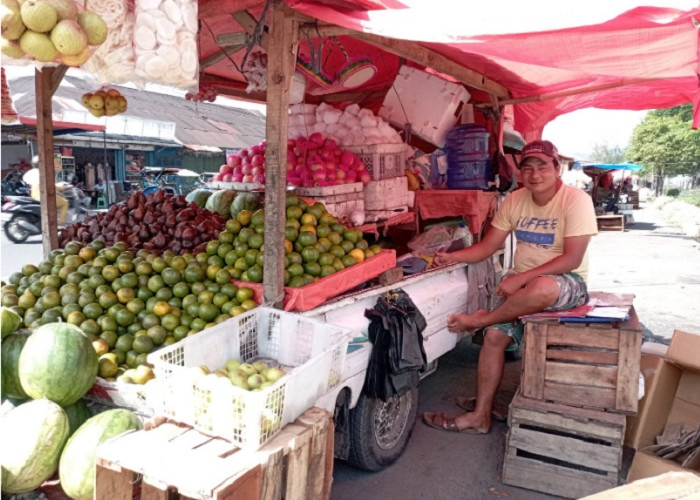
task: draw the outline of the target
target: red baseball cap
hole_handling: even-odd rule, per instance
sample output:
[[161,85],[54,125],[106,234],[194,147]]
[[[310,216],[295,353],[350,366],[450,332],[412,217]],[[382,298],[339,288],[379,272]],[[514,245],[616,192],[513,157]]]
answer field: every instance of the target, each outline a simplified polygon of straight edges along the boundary
[[558,153],[557,149],[550,141],[542,140],[536,140],[525,145],[522,149],[519,167],[527,157],[536,157],[544,161],[554,160],[558,162]]

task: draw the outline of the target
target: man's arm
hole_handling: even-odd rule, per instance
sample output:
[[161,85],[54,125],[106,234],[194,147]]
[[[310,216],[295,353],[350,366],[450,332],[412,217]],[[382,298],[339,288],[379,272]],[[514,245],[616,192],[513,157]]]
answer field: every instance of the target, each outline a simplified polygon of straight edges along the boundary
[[498,229],[492,226],[481,241],[465,249],[450,253],[440,252],[436,253],[434,260],[434,265],[445,265],[459,263],[472,263],[479,262],[494,254],[499,249],[503,246],[509,232]]
[[582,261],[591,238],[590,235],[566,237],[564,240],[564,247],[562,255],[558,256],[547,262],[541,265],[522,273],[519,273],[504,279],[498,289],[499,295],[506,297],[510,295],[527,284],[531,280],[539,276],[554,274],[563,274],[572,271],[578,267]]

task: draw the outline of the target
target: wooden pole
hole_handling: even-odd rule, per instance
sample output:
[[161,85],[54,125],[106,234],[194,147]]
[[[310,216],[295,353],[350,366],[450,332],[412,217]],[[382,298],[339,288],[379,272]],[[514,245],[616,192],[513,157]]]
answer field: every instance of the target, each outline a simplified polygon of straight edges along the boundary
[[40,177],[40,186],[42,237],[44,257],[48,258],[49,253],[58,247],[58,234],[56,196],[55,173],[53,155],[53,135],[52,106],[51,99],[56,87],[54,75],[56,68],[46,67],[41,70],[35,70],[35,88],[37,123],[37,135]]
[[268,58],[267,73],[266,152],[265,229],[265,261],[263,281],[264,289],[264,303],[282,309],[284,297],[284,230],[286,218],[286,205],[285,200],[289,89],[294,70],[298,46],[298,32],[297,22],[289,18],[280,7],[280,2],[274,2],[272,12],[272,24],[268,35],[267,54]]

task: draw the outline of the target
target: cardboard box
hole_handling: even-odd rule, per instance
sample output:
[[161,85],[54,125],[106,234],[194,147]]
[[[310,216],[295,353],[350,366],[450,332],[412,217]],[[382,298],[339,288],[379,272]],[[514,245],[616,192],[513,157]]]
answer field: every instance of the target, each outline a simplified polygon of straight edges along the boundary
[[[675,330],[666,357],[657,368],[647,395],[643,411],[639,418],[636,440],[637,448],[640,450],[655,443],[656,436],[662,435],[667,426],[677,424],[690,428],[696,428],[700,421],[700,335]],[[628,481],[660,474],[667,471],[684,470],[677,462],[666,460],[644,452],[638,451],[635,455],[628,477]]]
[[[638,415],[628,415],[624,444],[635,449],[639,449],[640,429],[644,423],[645,419],[648,415],[645,411],[646,404],[655,377],[656,373],[664,361],[663,357],[659,355],[642,352],[640,362],[640,371],[644,380],[644,397],[638,401]],[[644,345],[641,350],[644,351]]]

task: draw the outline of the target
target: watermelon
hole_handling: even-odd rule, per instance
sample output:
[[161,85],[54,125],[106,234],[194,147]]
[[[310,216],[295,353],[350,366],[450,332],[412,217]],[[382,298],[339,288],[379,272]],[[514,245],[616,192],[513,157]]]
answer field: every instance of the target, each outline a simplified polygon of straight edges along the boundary
[[201,208],[205,208],[207,200],[214,192],[204,189],[196,189],[189,193],[185,198],[187,202],[193,202]]
[[65,323],[50,323],[37,328],[26,342],[19,359],[19,376],[21,384],[28,395],[34,399],[47,398],[62,406],[67,406],[76,402],[86,394],[96,379],[98,371],[98,357],[88,337],[76,326]]
[[60,481],[64,492],[74,500],[93,500],[96,477],[96,453],[98,445],[129,430],[137,430],[141,428],[141,423],[139,419],[133,412],[123,409],[112,409],[98,414],[86,421],[69,439],[60,457],[59,472]]
[[246,192],[238,194],[235,199],[231,205],[230,212],[231,217],[235,218],[241,210],[246,210],[254,211],[261,207],[261,200],[259,195],[254,193],[247,193]]
[[12,410],[0,420],[0,440],[2,444],[0,461],[2,465],[2,493],[15,494],[34,490],[55,473],[58,467],[61,453],[68,438],[69,427],[68,418],[60,406],[46,399],[38,399],[21,405]]
[[0,322],[1,336],[3,340],[9,335],[13,333],[19,329],[22,322],[22,318],[14,311],[6,307],[2,307],[0,315]]
[[2,405],[0,405],[0,418],[7,414],[12,410],[22,404],[32,400],[21,399],[7,398],[2,400]]
[[29,397],[20,382],[19,375],[19,360],[21,352],[29,336],[26,334],[15,333],[2,340],[2,353],[0,361],[2,386],[3,393],[10,398],[21,399],[28,399]]
[[69,420],[69,424],[70,430],[69,435],[71,435],[86,421],[93,415],[84,399],[81,399],[74,403],[63,408]]
[[215,192],[207,199],[205,207],[209,211],[218,213],[223,216],[229,215],[231,205],[236,197],[235,191],[227,190],[221,190]]

